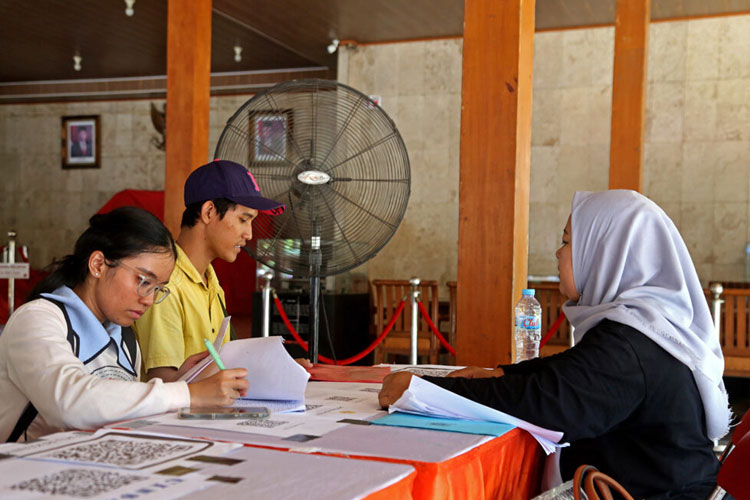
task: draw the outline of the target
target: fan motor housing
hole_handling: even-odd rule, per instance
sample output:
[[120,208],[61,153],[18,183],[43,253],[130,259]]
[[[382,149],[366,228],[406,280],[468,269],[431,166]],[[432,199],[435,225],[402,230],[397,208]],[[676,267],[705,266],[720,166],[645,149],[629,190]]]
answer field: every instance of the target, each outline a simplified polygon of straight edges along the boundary
[[297,179],[301,182],[308,185],[319,185],[326,184],[332,181],[332,179],[330,175],[324,172],[317,170],[305,170],[297,174]]

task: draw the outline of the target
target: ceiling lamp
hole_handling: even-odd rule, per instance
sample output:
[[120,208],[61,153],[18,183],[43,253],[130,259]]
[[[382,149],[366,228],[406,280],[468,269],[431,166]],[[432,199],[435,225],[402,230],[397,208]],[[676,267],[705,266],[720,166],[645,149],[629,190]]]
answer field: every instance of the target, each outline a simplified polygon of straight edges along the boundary
[[241,54],[242,52],[242,48],[240,45],[236,45],[233,47],[234,53],[234,61],[238,63],[241,62],[242,58]]
[[338,39],[333,39],[331,43],[327,46],[327,51],[330,55],[331,54],[335,53],[340,43]]
[[82,58],[77,52],[73,57],[74,62],[74,66],[73,67],[75,71],[81,71],[82,67],[81,65],[82,59]]
[[136,0],[125,0],[126,7],[125,12],[127,16],[131,17],[134,15],[134,11],[133,7]]

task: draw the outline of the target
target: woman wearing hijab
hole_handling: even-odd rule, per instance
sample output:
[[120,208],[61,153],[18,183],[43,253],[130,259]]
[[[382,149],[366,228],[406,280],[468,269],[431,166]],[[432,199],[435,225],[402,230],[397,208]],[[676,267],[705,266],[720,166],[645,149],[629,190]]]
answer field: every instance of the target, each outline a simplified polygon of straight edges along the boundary
[[[561,291],[569,300],[562,308],[575,330],[576,346],[562,353],[489,370],[472,367],[452,373],[448,378],[423,377],[431,382],[483,404],[547,428],[562,431],[570,446],[561,450],[560,463],[561,480],[570,480],[579,465],[590,464],[616,479],[636,498],[705,499],[714,487],[718,466],[711,441],[727,433],[730,416],[727,395],[722,381],[723,357],[704,294],[685,244],[671,220],[657,205],[634,191],[616,190],[596,193],[576,192],[557,256]],[[411,381],[411,375],[399,372],[385,379],[379,402],[385,407],[395,402]]]
[[[53,272],[31,293],[34,299],[20,307],[10,318],[0,337],[0,442],[32,439],[58,430],[69,429],[93,429],[112,422],[166,412],[189,406],[230,405],[248,386],[245,369],[228,369],[190,384],[183,382],[164,383],[159,378],[146,383],[138,382],[141,358],[133,333],[123,328],[131,325],[143,312],[169,295],[166,283],[174,266],[176,253],[175,244],[169,232],[154,215],[134,207],[124,207],[91,217],[89,227],[78,239],[73,253],[55,264]],[[203,352],[188,359],[181,369],[182,373],[208,353]]]

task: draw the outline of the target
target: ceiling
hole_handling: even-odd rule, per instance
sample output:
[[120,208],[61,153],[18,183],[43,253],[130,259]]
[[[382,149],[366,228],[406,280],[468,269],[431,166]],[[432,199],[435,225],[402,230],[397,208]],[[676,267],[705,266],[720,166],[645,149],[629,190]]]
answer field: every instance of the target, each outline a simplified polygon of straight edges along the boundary
[[[464,0],[213,0],[211,73],[274,70],[285,68],[336,67],[336,57],[325,50],[333,38],[361,43],[393,41],[439,37],[462,36]],[[125,0],[0,0],[0,83],[155,76],[166,74],[166,46],[167,0],[136,0],[132,17],[125,16]],[[540,30],[613,24],[616,0],[536,0],[536,29]],[[653,20],[750,12],[750,0],[651,0]],[[82,58],[82,71],[73,70],[73,56],[77,52]],[[241,62],[234,62],[234,45],[243,46]]]

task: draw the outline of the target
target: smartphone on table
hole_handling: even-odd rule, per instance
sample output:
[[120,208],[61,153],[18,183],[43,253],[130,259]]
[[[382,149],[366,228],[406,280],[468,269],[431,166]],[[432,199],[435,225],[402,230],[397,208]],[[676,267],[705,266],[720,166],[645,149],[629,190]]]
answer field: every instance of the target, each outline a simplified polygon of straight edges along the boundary
[[192,407],[188,408],[182,408],[178,410],[178,417],[182,419],[260,419],[267,418],[270,414],[268,408],[264,407]]

